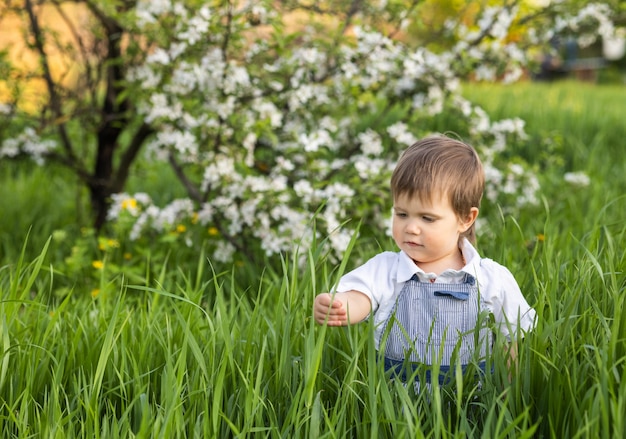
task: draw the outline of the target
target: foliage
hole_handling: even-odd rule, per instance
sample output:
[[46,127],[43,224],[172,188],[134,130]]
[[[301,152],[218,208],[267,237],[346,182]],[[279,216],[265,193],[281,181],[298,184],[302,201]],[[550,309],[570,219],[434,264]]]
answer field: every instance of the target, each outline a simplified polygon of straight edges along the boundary
[[[32,119],[43,123],[38,130],[29,129],[3,142],[0,156],[11,157],[27,152],[41,159],[56,159],[68,167],[89,187],[90,201],[96,212],[96,229],[109,220],[115,230],[130,230],[129,238],[153,241],[156,234],[167,236],[184,225],[189,245],[211,232],[208,251],[218,262],[263,253],[270,257],[293,249],[295,243],[303,249],[329,235],[334,259],[340,258],[359,222],[364,235],[374,235],[386,226],[390,203],[386,189],[389,174],[400,151],[417,138],[438,131],[452,131],[478,148],[489,172],[488,202],[514,209],[536,200],[537,182],[532,163],[511,152],[507,145],[524,145],[527,140],[522,119],[492,121],[483,110],[462,98],[457,87],[461,78],[516,80],[522,73],[527,58],[510,37],[509,28],[525,18],[515,2],[473,9],[470,23],[467,14],[449,17],[437,31],[451,45],[433,48],[409,37],[410,23],[429,13],[429,2],[323,2],[315,5],[297,2],[147,2],[128,3],[88,2],[88,9],[81,9],[90,31],[73,32],[74,49],[41,25],[40,15],[50,6],[63,16],[59,2],[24,3],[24,8],[12,2],[14,14],[26,14],[41,68],[35,71],[48,85],[43,104]],[[157,205],[144,187],[135,195],[124,191],[140,149],[152,159],[169,163],[185,191],[185,197]],[[50,54],[56,40],[62,52],[81,63],[74,88],[53,75]],[[610,33],[606,9],[590,5],[594,17],[589,30]],[[455,122],[439,128],[442,116]],[[574,25],[583,19],[575,14],[568,23]],[[20,107],[8,106],[12,115]]]

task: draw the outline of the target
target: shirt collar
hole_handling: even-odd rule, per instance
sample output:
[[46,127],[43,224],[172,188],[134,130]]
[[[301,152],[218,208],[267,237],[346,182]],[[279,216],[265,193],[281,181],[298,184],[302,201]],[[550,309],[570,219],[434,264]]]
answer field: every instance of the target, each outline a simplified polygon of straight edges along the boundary
[[404,251],[399,251],[399,257],[397,273],[397,282],[400,283],[405,282],[412,278],[414,274],[419,272],[423,272],[414,262]]
[[[469,275],[476,279],[480,264],[480,255],[470,242],[465,237],[459,246],[466,262],[466,264],[460,271]],[[412,278],[414,274],[418,273],[425,274],[423,270],[417,266],[414,262],[404,251],[400,251],[397,273],[397,283],[405,282]]]
[[481,258],[480,255],[473,245],[465,238],[464,238],[460,246],[463,256],[466,262],[465,266],[460,270],[472,276],[474,279],[477,277],[480,267],[480,262]]

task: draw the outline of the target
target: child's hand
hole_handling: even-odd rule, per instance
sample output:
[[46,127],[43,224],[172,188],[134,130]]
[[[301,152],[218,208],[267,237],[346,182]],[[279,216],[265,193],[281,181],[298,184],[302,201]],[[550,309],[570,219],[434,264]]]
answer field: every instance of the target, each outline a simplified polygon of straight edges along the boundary
[[314,316],[315,320],[318,324],[322,324],[326,323],[330,326],[342,326],[348,324],[347,312],[346,308],[341,300],[340,301],[336,294],[334,298],[330,293],[323,293],[316,296],[314,303]]

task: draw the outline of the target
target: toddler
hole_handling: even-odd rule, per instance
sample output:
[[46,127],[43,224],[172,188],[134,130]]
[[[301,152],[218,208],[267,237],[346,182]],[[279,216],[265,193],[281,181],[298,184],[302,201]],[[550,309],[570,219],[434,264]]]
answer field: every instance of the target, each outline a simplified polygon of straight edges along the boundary
[[373,313],[376,347],[384,360],[386,368],[405,378],[413,369],[406,370],[407,365],[440,365],[439,383],[443,383],[448,370],[459,362],[462,368],[477,360],[482,368],[490,352],[493,335],[484,315],[491,314],[498,330],[510,341],[510,352],[513,357],[516,351],[516,338],[534,327],[535,313],[525,300],[516,281],[508,269],[492,260],[481,257],[475,248],[475,224],[484,188],[484,170],[475,149],[462,142],[445,136],[433,136],[421,140],[409,147],[401,156],[391,178],[391,192],[393,199],[393,217],[392,236],[400,251],[381,253],[342,277],[334,293],[319,294],[314,300],[314,317],[317,323],[338,326],[361,322]]

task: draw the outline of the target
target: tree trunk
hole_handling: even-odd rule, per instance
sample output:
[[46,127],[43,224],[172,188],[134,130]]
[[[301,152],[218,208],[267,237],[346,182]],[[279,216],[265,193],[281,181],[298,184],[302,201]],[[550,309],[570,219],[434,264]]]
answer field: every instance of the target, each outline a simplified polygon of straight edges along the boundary
[[89,185],[91,203],[94,221],[94,228],[98,231],[103,227],[106,222],[109,206],[110,208],[110,198],[114,186],[113,181],[113,159],[119,135],[119,130],[111,129],[105,126],[98,134],[98,147],[93,178]]
[[101,110],[101,123],[97,133],[97,151],[93,178],[89,186],[94,219],[94,227],[99,232],[106,222],[110,201],[110,196],[120,184],[117,180],[114,169],[114,158],[116,150],[120,147],[119,140],[120,136],[129,123],[128,114],[130,104],[127,98],[119,99],[125,90],[123,65],[119,61],[121,57],[120,37],[125,30],[114,20],[98,12],[98,16],[107,34],[107,51],[105,59],[101,66],[105,68],[106,90]]

